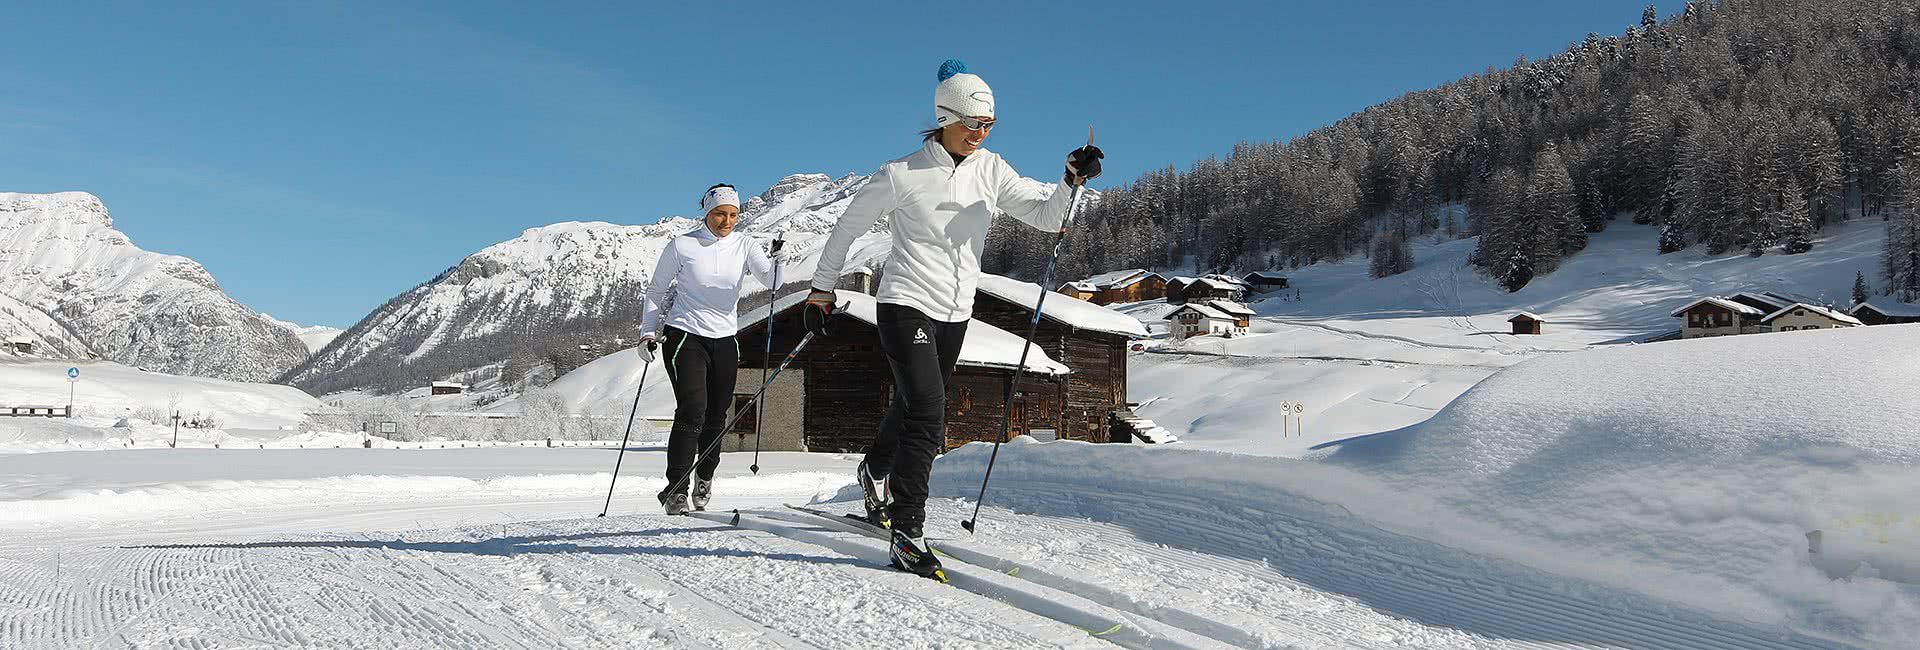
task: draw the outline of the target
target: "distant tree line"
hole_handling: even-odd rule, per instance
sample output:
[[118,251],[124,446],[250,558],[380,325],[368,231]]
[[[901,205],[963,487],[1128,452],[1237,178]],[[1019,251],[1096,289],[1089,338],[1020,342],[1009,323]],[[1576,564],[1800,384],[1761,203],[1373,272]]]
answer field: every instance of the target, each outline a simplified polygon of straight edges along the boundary
[[[1190,269],[1199,273],[1294,267],[1362,253],[1390,258],[1373,264],[1375,274],[1403,272],[1412,266],[1404,242],[1420,236],[1481,236],[1474,262],[1510,291],[1551,270],[1619,217],[1659,226],[1662,253],[1700,245],[1707,253],[1794,254],[1809,250],[1819,229],[1843,219],[1875,216],[1888,220],[1883,293],[1920,296],[1920,217],[1915,217],[1920,149],[1920,7],[1910,0],[1695,0],[1664,22],[1653,5],[1622,36],[1593,35],[1546,60],[1526,61],[1399,97],[1287,142],[1240,142],[1225,159],[1207,158],[1182,171],[1169,166],[1104,193],[1069,236],[1057,276],[1065,280],[1117,268]],[[1013,224],[997,224],[988,270],[1038,279],[1052,236]]]

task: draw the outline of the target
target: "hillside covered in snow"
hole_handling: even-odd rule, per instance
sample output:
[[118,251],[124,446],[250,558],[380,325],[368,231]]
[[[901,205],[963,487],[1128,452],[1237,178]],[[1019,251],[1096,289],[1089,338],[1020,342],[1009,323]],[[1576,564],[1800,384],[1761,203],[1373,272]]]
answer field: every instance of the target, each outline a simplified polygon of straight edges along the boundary
[[0,303],[0,335],[31,337],[41,342],[50,358],[79,358],[90,352],[107,359],[160,372],[247,381],[267,381],[301,361],[308,353],[297,337],[227,296],[203,266],[188,258],[143,251],[115,228],[106,207],[97,197],[79,191],[50,194],[0,193]]
[[[641,298],[661,250],[670,239],[700,227],[697,219],[670,217],[649,225],[622,225],[603,222],[566,222],[526,230],[521,236],[476,252],[435,278],[393,298],[284,377],[283,381],[320,393],[367,387],[394,393],[501,362],[517,349],[538,355],[562,335],[588,333],[631,334],[641,308]],[[866,176],[850,175],[836,179],[816,173],[790,176],[745,203],[739,230],[757,239],[788,238],[783,284],[809,280],[821,246],[856,191],[866,183]],[[884,222],[858,244],[850,257],[857,262],[870,261],[885,251]],[[764,289],[749,276],[743,294]]]

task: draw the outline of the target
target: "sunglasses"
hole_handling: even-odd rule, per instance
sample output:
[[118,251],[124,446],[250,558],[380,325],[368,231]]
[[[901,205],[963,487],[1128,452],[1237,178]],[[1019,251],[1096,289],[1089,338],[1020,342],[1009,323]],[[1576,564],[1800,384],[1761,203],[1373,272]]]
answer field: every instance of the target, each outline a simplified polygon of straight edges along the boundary
[[974,132],[990,131],[995,125],[996,121],[990,118],[983,120],[961,115],[957,112],[942,106],[941,109],[948,114],[953,115],[964,128]]

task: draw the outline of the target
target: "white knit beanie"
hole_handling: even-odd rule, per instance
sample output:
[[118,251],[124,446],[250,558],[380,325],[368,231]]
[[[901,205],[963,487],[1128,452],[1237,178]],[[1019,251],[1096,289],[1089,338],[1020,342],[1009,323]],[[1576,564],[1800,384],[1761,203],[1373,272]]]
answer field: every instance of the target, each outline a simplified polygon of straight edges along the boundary
[[960,117],[994,117],[994,100],[991,89],[979,76],[966,72],[966,64],[956,59],[949,59],[942,64],[938,74],[940,82],[936,90],[935,124],[942,127],[954,122]]
[[700,203],[701,207],[701,216],[704,217],[714,209],[722,205],[730,205],[737,208],[741,206],[738,194],[734,188],[727,186],[717,186],[708,190],[703,196]]

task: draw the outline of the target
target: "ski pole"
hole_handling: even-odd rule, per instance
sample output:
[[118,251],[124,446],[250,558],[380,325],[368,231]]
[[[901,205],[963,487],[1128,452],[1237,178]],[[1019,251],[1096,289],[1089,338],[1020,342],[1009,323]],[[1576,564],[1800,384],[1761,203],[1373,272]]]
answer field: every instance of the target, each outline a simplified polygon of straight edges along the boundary
[[[716,453],[720,442],[724,439],[724,432],[732,428],[747,410],[743,407],[734,414],[721,429],[722,435],[718,436],[704,449],[696,455],[693,466],[688,472],[673,483],[667,491],[669,495],[684,488],[698,469],[701,459]],[[795,347],[772,372],[768,379],[750,399],[750,403],[757,404],[767,391],[773,381],[796,359],[798,354],[808,345],[815,335],[809,331]]]
[[[630,436],[631,430],[637,413],[637,409],[644,386],[644,381],[652,363],[647,363],[643,367],[639,384],[636,388],[636,394],[634,402],[622,441],[605,505],[598,517],[605,517],[609,509],[619,471]],[[642,345],[651,345],[649,342]]]
[[[771,353],[774,330],[774,309],[780,287],[781,265],[777,257],[785,243],[783,237],[776,237],[771,244],[771,252],[775,256],[773,272],[774,287],[770,287],[766,338],[763,359],[763,385],[768,381],[768,374],[771,363]],[[755,426],[755,449],[750,471],[756,476],[760,468],[758,462],[761,445],[761,437],[765,410],[764,403],[756,401],[755,405],[757,410]]]
[[[974,532],[994,464],[1005,432],[1009,431],[1014,397],[1017,393],[1017,386],[1026,368],[1026,361],[1033,346],[1031,342],[1036,333],[1042,314],[1042,308],[1054,275],[1056,262],[1079,204],[1084,183],[1074,187],[1066,219],[1062,223],[1046,265],[1039,288],[1039,292],[1020,357],[1013,376],[1009,382],[1003,409],[1003,435],[995,438],[988,465],[985,471],[972,517],[960,523],[970,534]],[[1089,145],[1092,145],[1092,130],[1090,126],[1089,131]]]

